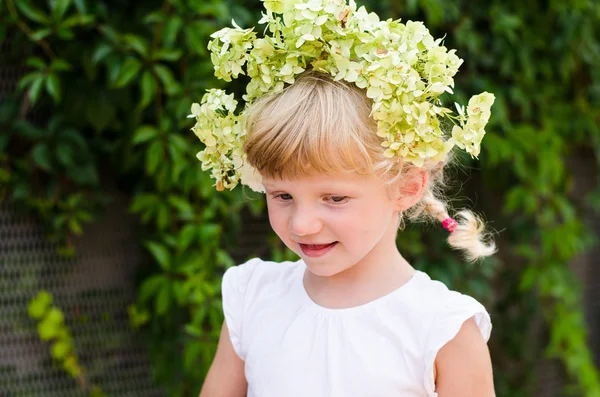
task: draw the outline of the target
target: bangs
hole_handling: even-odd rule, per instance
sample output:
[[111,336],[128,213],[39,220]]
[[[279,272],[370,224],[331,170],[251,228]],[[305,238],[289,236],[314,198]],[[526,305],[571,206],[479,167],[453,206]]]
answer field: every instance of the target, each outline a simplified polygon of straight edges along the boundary
[[316,173],[328,175],[350,171],[362,174],[367,174],[373,171],[373,145],[381,150],[380,141],[376,134],[376,122],[370,117],[371,103],[360,89],[347,83],[332,81],[330,76],[314,72],[310,72],[299,77],[296,82],[278,93],[258,100],[248,109],[247,128],[247,137],[244,148],[249,163],[263,175],[269,177],[291,178]]

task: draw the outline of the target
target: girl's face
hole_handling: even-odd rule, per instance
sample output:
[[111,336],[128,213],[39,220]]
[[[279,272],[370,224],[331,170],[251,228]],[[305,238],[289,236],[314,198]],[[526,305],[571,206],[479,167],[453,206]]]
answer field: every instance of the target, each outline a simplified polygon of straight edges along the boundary
[[270,223],[275,232],[288,247],[302,258],[311,272],[320,276],[332,276],[358,264],[382,259],[383,253],[395,248],[395,241],[398,219],[398,201],[391,195],[388,187],[375,175],[363,176],[351,173],[343,173],[331,176],[319,175],[291,179],[263,178],[266,194]]

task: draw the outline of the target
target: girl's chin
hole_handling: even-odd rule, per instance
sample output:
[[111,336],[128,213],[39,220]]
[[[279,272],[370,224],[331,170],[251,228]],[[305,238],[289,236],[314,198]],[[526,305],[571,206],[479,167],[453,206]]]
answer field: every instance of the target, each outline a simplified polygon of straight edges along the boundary
[[311,258],[306,258],[304,261],[308,269],[313,275],[321,277],[331,277],[343,272],[348,269],[339,266],[339,265],[328,263],[311,263]]

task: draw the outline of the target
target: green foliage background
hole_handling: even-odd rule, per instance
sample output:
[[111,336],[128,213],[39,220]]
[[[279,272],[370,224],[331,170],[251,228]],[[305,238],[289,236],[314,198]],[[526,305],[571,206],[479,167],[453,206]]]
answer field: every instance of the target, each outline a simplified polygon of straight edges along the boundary
[[[217,193],[194,157],[201,145],[189,130],[192,120],[186,120],[192,101],[198,101],[206,88],[222,86],[213,76],[207,45],[211,32],[229,24],[233,17],[243,28],[257,24],[260,1],[177,0],[133,2],[70,0],[0,0],[0,41],[5,43],[0,66],[26,65],[14,93],[0,103],[0,195],[39,217],[64,256],[74,254],[70,238],[83,232],[85,224],[102,215],[113,186],[131,197],[131,212],[137,215],[144,232],[140,242],[153,259],[140,281],[137,301],[129,309],[132,325],[144,337],[152,354],[155,380],[172,396],[196,396],[213,355],[221,323],[220,276],[225,268],[232,265],[243,207],[258,216],[264,208],[261,200],[246,200],[244,191]],[[495,327],[492,343],[498,396],[535,396],[536,346],[544,347],[548,357],[560,358],[568,376],[570,390],[580,395],[600,397],[600,381],[589,350],[581,300],[581,288],[567,264],[594,243],[585,221],[588,209],[600,207],[600,191],[595,180],[593,192],[584,198],[574,197],[574,176],[568,161],[582,152],[598,162],[600,146],[600,2],[590,0],[538,1],[493,0],[474,4],[465,0],[361,1],[384,17],[422,20],[466,61],[457,78],[457,94],[463,104],[470,94],[487,90],[497,95],[480,162],[460,158],[469,175],[457,173],[458,181],[469,180],[460,194],[483,197],[476,207],[485,210],[490,223],[499,230],[500,255],[481,266],[467,266],[445,246],[442,230],[412,226],[399,236],[400,248],[418,266],[450,285],[482,300],[494,311]],[[548,346],[539,346],[530,324],[541,315],[549,326]],[[272,255],[278,259],[287,255],[274,247]],[[470,203],[456,199],[457,206]],[[242,85],[232,87],[239,94]]]

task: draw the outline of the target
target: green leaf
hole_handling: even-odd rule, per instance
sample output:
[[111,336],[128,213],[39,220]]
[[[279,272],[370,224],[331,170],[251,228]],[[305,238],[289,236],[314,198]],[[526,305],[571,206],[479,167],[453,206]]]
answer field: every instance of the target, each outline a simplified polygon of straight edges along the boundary
[[172,48],[176,41],[178,35],[180,31],[183,26],[183,22],[182,18],[176,15],[170,18],[167,23],[165,29],[163,36],[163,41],[164,45],[168,48]]
[[31,193],[30,194],[31,187],[30,183],[27,181],[22,180],[18,180],[15,184],[11,197],[15,201],[25,200]]
[[120,88],[125,86],[131,82],[138,74],[141,68],[142,64],[138,59],[130,57],[122,64],[120,69],[119,74],[114,84],[114,88]]
[[33,81],[29,89],[29,94],[30,100],[32,104],[35,104],[39,98],[42,86],[44,82],[44,78],[40,78]]
[[117,80],[118,76],[121,71],[122,61],[115,56],[113,57],[107,57],[104,62],[105,63],[107,68],[109,81],[112,83]]
[[158,76],[162,83],[165,88],[165,90],[169,95],[173,95],[177,94],[180,90],[180,86],[174,78],[172,73],[171,73],[170,69],[165,66],[160,64],[154,65],[154,70]]
[[95,15],[76,14],[64,20],[60,27],[65,28],[71,28],[77,26],[84,26],[93,23],[95,20]]
[[19,0],[15,2],[18,9],[29,19],[36,22],[43,24],[49,24],[49,19],[47,15],[37,8],[31,5],[28,0]]
[[71,218],[68,222],[69,230],[75,235],[80,235],[84,232],[80,223],[77,219]]
[[117,31],[112,27],[108,25],[100,25],[98,29],[111,41],[116,44],[120,44],[120,37],[121,37],[118,31]]
[[173,195],[168,196],[168,202],[175,208],[184,216],[191,217],[193,214],[193,207],[189,201],[182,197]]
[[148,53],[148,45],[145,39],[142,37],[131,34],[125,34],[123,37],[126,43],[135,51],[143,57],[146,57]]
[[216,260],[218,264],[225,266],[223,267],[228,268],[235,265],[236,264],[234,260],[226,251],[222,250],[217,250],[216,255]]
[[193,368],[197,368],[197,367],[201,361],[202,356],[206,354],[205,351],[204,344],[199,342],[191,342],[186,344],[185,349],[183,354],[183,358],[184,368],[188,371],[193,371]]
[[222,229],[220,225],[208,223],[205,223],[199,226],[199,237],[202,242],[210,243],[214,243],[218,242],[218,239]]
[[183,282],[182,282],[178,280],[172,283],[172,291],[174,295],[179,306],[185,306],[189,301],[189,296],[183,286]]
[[68,71],[72,69],[72,67],[67,61],[62,59],[56,58],[51,63],[50,68],[55,71]]
[[[175,147],[179,150],[183,152],[187,150],[189,147],[189,143],[187,139],[180,135],[171,134],[168,138],[171,145],[169,145]],[[186,106],[186,108],[188,107],[190,106]]]
[[141,86],[141,101],[139,107],[142,109],[148,106],[151,102],[153,98],[154,94],[156,90],[156,83],[154,75],[150,71],[146,70],[142,75]]
[[[164,205],[160,205],[157,210],[156,223],[158,227],[161,231],[165,229],[169,224],[170,216],[170,212],[169,208],[165,203]],[[160,190],[160,185],[159,188]]]
[[193,224],[186,224],[181,230],[177,239],[177,246],[180,251],[185,251],[189,246],[191,242],[192,242],[196,235],[197,226]]
[[62,39],[65,40],[72,40],[75,36],[75,35],[72,29],[62,27],[57,30],[57,36]]
[[50,35],[52,33],[52,29],[48,29],[41,29],[35,32],[30,36],[31,40],[36,41],[38,41],[43,39]]
[[46,136],[47,132],[37,127],[30,122],[26,120],[18,120],[13,123],[13,127],[20,137],[21,136],[33,141],[39,140]]
[[74,165],[73,162],[73,151],[71,145],[61,141],[56,146],[56,156],[60,164],[67,168]]
[[50,3],[52,11],[53,16],[56,21],[60,21],[63,17],[69,7],[71,3],[71,0],[51,0]]
[[143,125],[137,129],[133,137],[132,142],[135,145],[145,142],[154,138],[158,135],[158,131],[155,127],[148,125]]
[[32,151],[32,157],[36,164],[43,169],[47,171],[51,171],[52,169],[48,147],[46,143],[38,143]]
[[78,184],[86,186],[94,186],[98,185],[99,181],[98,175],[98,171],[92,163],[89,163],[82,166],[72,167],[68,168],[66,172],[69,177]]
[[73,346],[69,344],[59,340],[54,343],[52,347],[52,351],[51,351],[53,358],[57,360],[61,360],[65,358],[70,352],[72,347]]
[[37,328],[39,336],[42,341],[47,341],[52,339],[56,337],[59,333],[59,327],[55,324],[53,322],[49,322],[44,320],[38,324]]
[[147,310],[143,309],[139,309],[133,304],[128,307],[128,311],[130,322],[131,327],[135,330],[139,329],[139,328],[147,323],[150,319],[150,314]]
[[51,323],[57,326],[60,326],[64,324],[64,316],[63,312],[59,309],[55,307],[52,307],[47,314],[44,321],[50,322]]
[[130,211],[135,212],[145,211],[146,210],[151,209],[161,200],[159,196],[155,194],[139,193],[134,196],[132,204],[130,206]]
[[26,64],[28,66],[41,70],[46,69],[47,66],[45,61],[39,57],[31,57],[27,59]]
[[62,124],[61,126],[64,117],[62,115],[58,114],[58,115],[51,117],[51,118],[48,122],[47,126],[48,130],[52,132],[53,133],[58,133],[62,128]]
[[74,378],[79,378],[81,375],[82,371],[77,361],[77,358],[73,355],[69,355],[63,362],[63,368],[70,376]]
[[78,12],[84,14],[88,11],[87,10],[86,0],[73,0],[75,6]]
[[96,48],[92,56],[92,64],[96,64],[101,61],[108,55],[112,52],[113,52],[113,47],[105,42],[101,42]]
[[183,54],[182,50],[176,49],[161,49],[156,52],[153,57],[156,60],[172,61],[171,62],[178,60]]
[[142,20],[144,24],[150,24],[163,22],[166,18],[166,13],[161,9],[159,10],[150,12],[143,17]]
[[17,91],[20,92],[26,88],[28,86],[32,86],[35,81],[40,80],[44,81],[44,74],[43,74],[39,72],[33,72],[35,73],[30,73],[22,77],[19,81],[17,85]]
[[[171,174],[171,178],[174,183],[179,183],[181,175],[187,170],[189,170],[189,159],[178,158],[174,157],[173,166]],[[169,145],[169,151],[172,152],[172,147]],[[183,191],[188,192],[184,186]]]
[[164,245],[157,242],[150,241],[146,243],[146,246],[156,260],[160,265],[163,270],[169,270],[171,265],[171,255],[168,249]]
[[46,79],[46,88],[47,92],[51,95],[55,102],[56,103],[58,103],[60,99],[61,95],[60,83],[59,79],[57,75],[53,73],[50,73]]
[[168,279],[163,275],[157,274],[159,275],[154,275],[144,280],[140,288],[139,299],[141,303],[145,302],[151,297],[156,295],[163,285],[168,283]]
[[186,324],[184,328],[184,329],[186,332],[188,334],[195,337],[201,338],[203,335],[202,331],[197,327],[192,324]]
[[[185,274],[192,277],[198,274],[206,265],[207,258],[199,252],[193,252],[189,255],[186,251],[186,258],[179,260],[177,266],[177,271]],[[188,292],[192,287],[189,283],[185,283],[184,287]],[[197,293],[194,299],[200,299],[201,297]]]
[[206,36],[204,32],[204,26],[206,26],[201,23],[197,22],[195,23],[187,24],[184,30],[185,38],[185,43],[187,48],[190,53],[199,55],[206,56],[207,52],[205,41],[206,40]]
[[149,175],[153,175],[156,171],[158,167],[164,160],[163,156],[162,143],[158,141],[153,141],[147,150],[146,155],[146,170]]
[[156,298],[155,305],[155,309],[158,315],[164,315],[168,310],[171,305],[172,301],[172,296],[171,287],[169,283],[165,283],[159,291]]
[[52,303],[52,295],[46,291],[42,289],[36,297],[31,300],[28,309],[28,313],[31,317],[35,319],[39,319],[43,317],[46,313]]

